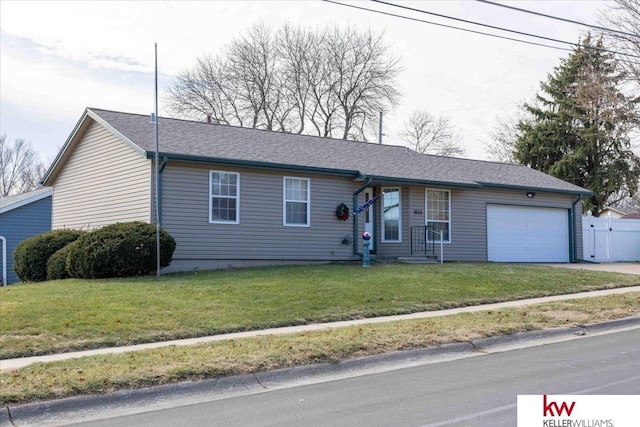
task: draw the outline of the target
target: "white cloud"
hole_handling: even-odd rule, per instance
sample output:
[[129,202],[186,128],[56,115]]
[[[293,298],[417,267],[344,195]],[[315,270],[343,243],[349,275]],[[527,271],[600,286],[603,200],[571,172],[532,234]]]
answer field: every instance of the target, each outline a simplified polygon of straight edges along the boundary
[[[497,114],[534,94],[539,84],[566,53],[554,50],[513,43],[347,8],[323,2],[297,1],[121,2],[1,1],[0,21],[2,52],[0,58],[0,89],[3,106],[10,106],[12,112],[35,112],[39,121],[48,120],[63,131],[49,133],[61,144],[59,135],[70,131],[85,107],[90,106],[145,113],[153,109],[153,84],[154,42],[158,44],[161,85],[204,53],[216,52],[248,26],[260,20],[275,27],[286,21],[305,26],[318,26],[332,23],[384,31],[395,52],[403,57],[404,72],[401,81],[405,95],[400,106],[385,119],[386,142],[396,142],[400,122],[416,106],[443,112],[460,126],[470,157],[482,158],[484,154],[479,140],[486,136]],[[467,1],[403,2],[411,6],[577,42],[582,28]],[[602,2],[574,1],[570,2],[517,2],[518,6],[591,22]],[[28,138],[30,115],[19,121],[3,112],[2,131]],[[51,150],[52,142],[36,140],[47,136],[33,133],[33,142]],[[463,25],[428,16],[411,13],[421,19],[455,25]],[[381,8],[372,2],[353,2],[352,4],[372,8]]]

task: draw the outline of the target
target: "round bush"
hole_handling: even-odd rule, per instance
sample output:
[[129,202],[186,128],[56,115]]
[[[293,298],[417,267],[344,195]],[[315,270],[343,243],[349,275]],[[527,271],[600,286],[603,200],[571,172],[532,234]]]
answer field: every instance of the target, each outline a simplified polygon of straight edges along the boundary
[[55,252],[49,259],[47,263],[47,280],[55,280],[66,279],[71,277],[67,269],[68,254],[71,246],[77,243],[77,240],[76,240]]
[[32,282],[44,281],[47,277],[47,263],[51,255],[75,240],[85,232],[74,230],[61,229],[34,236],[21,242],[14,251],[14,269],[19,278],[25,282],[34,281]]
[[[126,277],[148,275],[156,270],[156,225],[142,222],[129,222],[108,225],[85,234],[69,249],[67,263],[67,271],[72,277],[85,278]],[[160,238],[161,255],[160,260],[161,267],[165,267],[170,264],[176,244],[174,239],[165,231],[161,229]]]

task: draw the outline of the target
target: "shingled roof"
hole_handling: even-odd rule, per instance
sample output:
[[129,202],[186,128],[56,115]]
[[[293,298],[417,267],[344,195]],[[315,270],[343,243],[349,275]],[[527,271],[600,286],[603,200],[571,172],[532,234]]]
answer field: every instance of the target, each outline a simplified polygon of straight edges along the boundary
[[53,189],[49,187],[38,188],[38,189],[16,195],[10,196],[0,197],[0,214],[10,211],[50,196],[53,194]]
[[[314,170],[347,175],[368,177],[378,182],[399,182],[447,185],[461,187],[485,187],[518,188],[573,194],[590,194],[588,190],[521,165],[419,154],[404,147],[285,133],[160,117],[159,122],[159,155],[174,159],[216,162],[288,169]],[[155,150],[154,135],[154,126],[149,116],[89,108],[85,114],[121,137],[140,152],[151,158]]]

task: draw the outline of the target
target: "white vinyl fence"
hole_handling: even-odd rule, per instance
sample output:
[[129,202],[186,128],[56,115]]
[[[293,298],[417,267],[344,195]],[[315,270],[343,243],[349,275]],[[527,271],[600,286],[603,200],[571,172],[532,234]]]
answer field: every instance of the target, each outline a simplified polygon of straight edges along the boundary
[[636,261],[640,261],[640,220],[636,219],[614,219],[609,216],[595,218],[590,213],[582,218],[583,254],[583,259],[587,261],[602,262]]

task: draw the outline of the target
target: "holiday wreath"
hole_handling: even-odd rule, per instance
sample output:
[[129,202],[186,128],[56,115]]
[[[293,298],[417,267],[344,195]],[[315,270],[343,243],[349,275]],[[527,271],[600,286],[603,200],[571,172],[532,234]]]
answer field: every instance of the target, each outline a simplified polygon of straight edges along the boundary
[[337,206],[336,211],[336,217],[344,221],[346,221],[349,217],[349,210],[348,206],[343,203],[342,203]]

